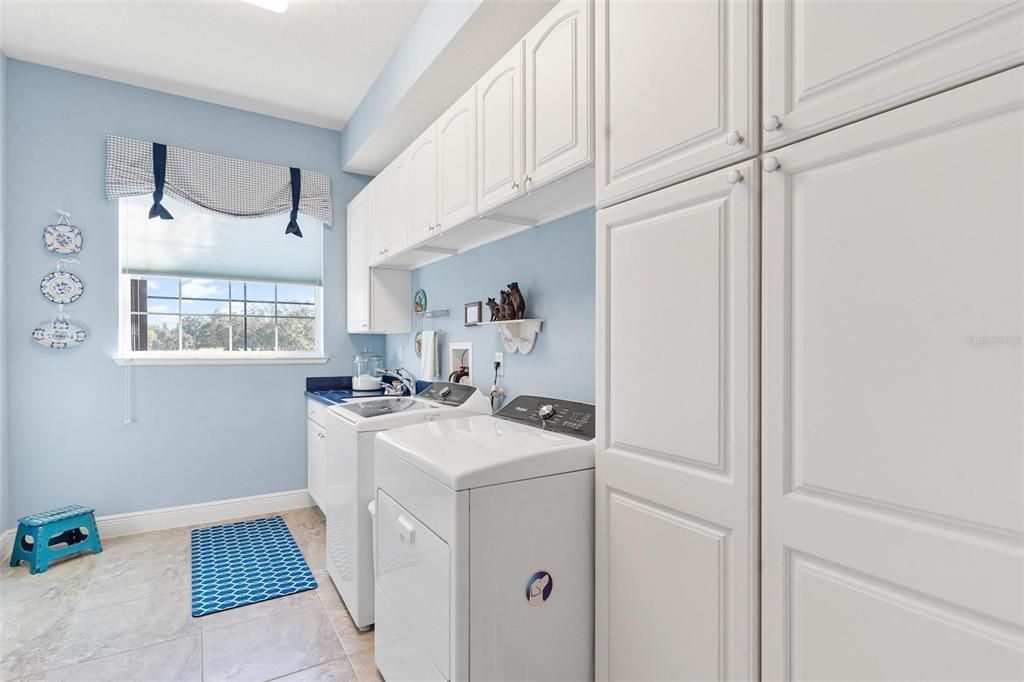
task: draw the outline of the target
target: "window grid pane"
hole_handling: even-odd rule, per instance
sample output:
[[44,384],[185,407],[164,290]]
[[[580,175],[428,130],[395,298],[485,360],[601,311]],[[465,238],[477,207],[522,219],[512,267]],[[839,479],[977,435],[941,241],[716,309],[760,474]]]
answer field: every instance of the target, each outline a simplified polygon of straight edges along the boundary
[[[193,279],[160,277],[158,286],[149,289],[147,278],[130,279],[130,346],[133,351],[219,351],[308,352],[316,349],[315,321],[318,314],[314,287],[225,281],[197,281]],[[281,300],[281,287],[288,291],[287,300]]]

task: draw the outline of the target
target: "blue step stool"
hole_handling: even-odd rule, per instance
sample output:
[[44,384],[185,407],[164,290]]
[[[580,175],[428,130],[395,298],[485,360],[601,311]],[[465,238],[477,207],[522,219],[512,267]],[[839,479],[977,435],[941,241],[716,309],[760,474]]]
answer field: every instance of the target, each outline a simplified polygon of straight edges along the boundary
[[88,550],[96,554],[103,552],[94,517],[94,509],[76,505],[71,505],[23,517],[18,519],[18,528],[10,561],[12,567],[17,566],[21,560],[28,560],[31,574],[45,572],[51,560]]

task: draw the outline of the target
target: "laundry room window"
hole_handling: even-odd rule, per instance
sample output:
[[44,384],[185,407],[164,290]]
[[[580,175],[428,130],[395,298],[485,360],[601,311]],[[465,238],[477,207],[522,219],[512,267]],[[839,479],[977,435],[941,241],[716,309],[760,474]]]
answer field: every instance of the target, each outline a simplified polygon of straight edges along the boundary
[[326,362],[323,352],[322,223],[299,214],[302,239],[284,233],[288,215],[253,219],[227,218],[166,198],[162,202],[175,218],[171,220],[149,219],[150,196],[120,198],[120,311],[118,363],[125,364],[224,364]]

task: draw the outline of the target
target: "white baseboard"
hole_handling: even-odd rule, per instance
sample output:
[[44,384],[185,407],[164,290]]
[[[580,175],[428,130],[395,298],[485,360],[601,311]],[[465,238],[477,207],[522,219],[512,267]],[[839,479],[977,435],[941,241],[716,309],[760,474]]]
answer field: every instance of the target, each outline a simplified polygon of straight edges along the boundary
[[[307,489],[303,489],[217,501],[97,517],[97,526],[101,538],[121,536],[167,529],[192,526],[256,515],[274,513],[312,506],[313,501]],[[10,529],[0,534],[0,556],[9,556],[16,530]]]

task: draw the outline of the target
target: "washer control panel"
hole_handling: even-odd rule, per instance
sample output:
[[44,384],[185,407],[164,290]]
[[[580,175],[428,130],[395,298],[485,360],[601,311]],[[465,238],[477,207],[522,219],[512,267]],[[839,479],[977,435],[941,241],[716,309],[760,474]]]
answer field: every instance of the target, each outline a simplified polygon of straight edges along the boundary
[[434,382],[417,395],[418,398],[428,399],[446,406],[461,406],[477,391],[477,387],[466,384],[460,384],[445,382]]
[[493,415],[496,417],[521,423],[562,434],[589,440],[595,438],[595,406],[591,404],[546,397],[523,395],[515,398]]

